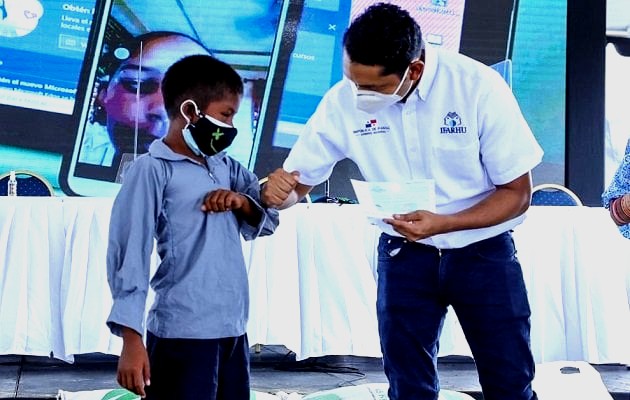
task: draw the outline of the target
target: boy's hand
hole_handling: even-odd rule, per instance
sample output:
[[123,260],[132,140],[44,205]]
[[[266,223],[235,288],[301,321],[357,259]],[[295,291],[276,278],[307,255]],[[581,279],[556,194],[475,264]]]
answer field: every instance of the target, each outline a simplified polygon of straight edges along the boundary
[[143,343],[142,338],[138,333],[128,328],[123,328],[123,348],[118,362],[117,379],[118,383],[123,387],[142,397],[146,397],[145,386],[150,385],[150,369],[148,355]]
[[294,190],[299,181],[299,172],[295,171],[290,173],[280,168],[268,175],[267,182],[263,185],[261,193],[261,199],[267,206],[276,208],[284,206],[283,204]]
[[204,199],[202,206],[202,211],[211,212],[221,212],[234,210],[238,210],[249,204],[249,200],[243,195],[229,190],[219,189],[208,193]]

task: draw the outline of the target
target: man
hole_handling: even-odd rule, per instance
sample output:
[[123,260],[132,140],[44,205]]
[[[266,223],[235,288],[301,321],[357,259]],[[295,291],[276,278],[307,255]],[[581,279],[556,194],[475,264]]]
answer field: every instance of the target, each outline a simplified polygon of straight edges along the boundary
[[[182,33],[158,31],[141,35],[135,38],[126,49],[117,49],[128,52],[128,57],[122,62],[103,89],[99,89],[96,100],[95,121],[93,125],[98,125],[98,118],[103,119],[105,129],[92,129],[81,150],[80,162],[113,167],[114,174],[118,169],[123,154],[145,153],[153,140],[163,137],[167,133],[168,121],[160,89],[160,83],[168,67],[184,56],[199,54],[209,55],[210,51],[197,41]],[[135,139],[136,134],[137,123],[137,148]]]
[[[542,152],[526,122],[511,91],[500,75],[488,67],[465,56],[425,46],[422,40],[420,28],[410,15],[395,5],[379,3],[370,7],[354,20],[344,35],[344,79],[328,91],[280,169],[270,174],[262,192],[262,199],[267,205],[283,209],[292,205],[330,175],[335,163],[347,157],[354,161],[367,181],[411,181],[419,179],[433,179],[436,192],[436,212],[413,210],[384,219],[400,236],[381,235],[379,242],[377,313],[384,369],[389,381],[389,399],[438,399],[439,385],[436,367],[440,332],[449,304],[455,310],[474,356],[484,397],[488,400],[529,400],[537,398],[531,387],[535,365],[530,348],[530,309],[520,265],[516,257],[511,232],[523,219],[531,198],[531,169],[541,162]],[[376,128],[366,132],[366,121]]]

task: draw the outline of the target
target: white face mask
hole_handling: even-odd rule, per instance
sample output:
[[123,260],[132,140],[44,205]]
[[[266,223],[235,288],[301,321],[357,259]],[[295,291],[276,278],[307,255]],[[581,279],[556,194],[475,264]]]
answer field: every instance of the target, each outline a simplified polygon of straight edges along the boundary
[[353,90],[356,98],[356,104],[358,109],[367,113],[373,113],[386,108],[402,100],[407,94],[411,88],[411,86],[404,95],[399,95],[398,92],[401,88],[409,70],[409,66],[405,71],[405,72],[399,84],[391,94],[386,94],[370,90],[357,89],[356,84],[352,83]]

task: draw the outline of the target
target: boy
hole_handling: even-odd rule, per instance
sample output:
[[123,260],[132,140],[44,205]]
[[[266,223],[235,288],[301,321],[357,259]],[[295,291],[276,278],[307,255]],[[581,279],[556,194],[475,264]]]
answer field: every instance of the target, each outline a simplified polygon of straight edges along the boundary
[[[243,92],[242,80],[230,66],[208,55],[194,55],[183,58],[168,69],[161,84],[165,107],[169,118],[169,129],[165,137],[152,143],[147,154],[140,155],[126,173],[112,210],[107,259],[108,280],[113,297],[113,305],[107,324],[113,333],[123,338],[123,347],[119,361],[117,378],[120,385],[148,399],[249,399],[249,347],[246,334],[246,326],[249,303],[248,282],[241,246],[240,234],[247,240],[272,233],[279,222],[277,211],[262,207],[259,202],[260,186],[256,176],[222,151],[229,146],[236,133],[232,120],[238,109]],[[155,238],[161,261],[150,282],[156,296],[148,315],[146,349],[143,342],[145,303],[150,279],[150,259]]]

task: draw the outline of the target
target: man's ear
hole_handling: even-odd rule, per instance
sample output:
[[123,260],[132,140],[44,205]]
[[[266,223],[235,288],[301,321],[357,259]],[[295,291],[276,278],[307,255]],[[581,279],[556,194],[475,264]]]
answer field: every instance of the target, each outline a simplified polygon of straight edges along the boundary
[[107,83],[101,83],[98,90],[97,94],[95,98],[91,118],[91,122],[99,123],[103,125],[107,124],[107,113],[105,107],[105,101],[104,97],[107,90]]
[[415,81],[420,79],[423,73],[425,64],[423,60],[417,60],[412,63],[409,67],[410,77],[410,79]]
[[109,83],[111,82],[105,81],[99,83],[99,86],[96,98],[95,97],[95,102],[96,104],[101,106],[102,107],[106,107],[108,100],[107,95],[108,97],[108,93]]

